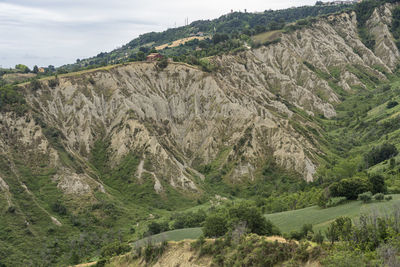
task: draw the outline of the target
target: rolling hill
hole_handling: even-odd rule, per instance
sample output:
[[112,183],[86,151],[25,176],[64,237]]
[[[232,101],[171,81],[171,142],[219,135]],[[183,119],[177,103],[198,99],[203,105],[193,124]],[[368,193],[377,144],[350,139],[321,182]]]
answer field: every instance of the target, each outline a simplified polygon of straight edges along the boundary
[[[140,239],[150,223],[199,206],[224,200],[229,201],[253,200],[269,211],[309,208],[267,216],[284,230],[294,229],[299,223],[287,219],[295,216],[306,223],[308,218],[321,229],[338,214],[353,216],[360,212],[360,204],[356,202],[321,211],[314,207],[321,193],[332,184],[347,178],[365,178],[373,174],[384,175],[390,193],[400,193],[398,155],[370,165],[366,164],[366,155],[387,142],[399,148],[398,98],[400,85],[398,66],[400,55],[395,26],[398,4],[380,2],[363,13],[358,9],[302,20],[281,29],[271,29],[270,21],[265,21],[259,35],[253,36],[259,45],[240,47],[249,40],[246,36],[237,47],[223,53],[216,48],[236,42],[230,24],[234,21],[252,29],[269,15],[274,14],[274,20],[286,14],[293,14],[285,22],[333,10],[314,7],[255,14],[232,14],[213,22],[205,22],[206,27],[222,27],[218,43],[209,40],[209,48],[219,52],[199,59],[204,65],[168,61],[165,67],[156,62],[129,62],[45,78],[13,86],[2,86],[0,92],[0,211],[0,260],[7,265],[55,265],[72,264],[98,257],[109,243]],[[133,41],[125,49],[137,49],[144,44],[159,45],[187,37],[186,33],[170,39],[162,34],[150,34]],[[93,58],[106,58],[105,63],[118,62],[123,49]],[[200,231],[191,229],[170,233],[172,238],[181,239],[187,230],[194,238]],[[90,59],[81,61],[78,69],[88,63]],[[228,40],[221,35],[230,33]]]

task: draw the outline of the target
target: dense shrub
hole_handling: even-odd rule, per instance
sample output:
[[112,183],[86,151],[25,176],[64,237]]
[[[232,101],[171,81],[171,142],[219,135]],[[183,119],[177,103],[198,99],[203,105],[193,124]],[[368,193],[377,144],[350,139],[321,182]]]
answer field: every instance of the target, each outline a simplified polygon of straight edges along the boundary
[[194,227],[198,227],[202,225],[206,218],[206,214],[204,210],[201,209],[196,212],[177,213],[171,216],[171,220],[173,220],[172,228],[175,229],[189,228]]
[[314,234],[313,228],[312,224],[304,224],[299,231],[291,231],[289,235],[289,238],[292,239],[301,240],[305,238],[311,239],[313,234]]
[[218,237],[222,236],[228,231],[228,227],[226,217],[222,214],[211,214],[206,218],[203,229],[203,232],[206,237]]
[[364,160],[366,167],[367,168],[368,168],[395,156],[399,153],[397,149],[393,144],[385,143],[381,145],[373,148],[372,149],[372,150],[365,155],[364,156]]
[[15,86],[8,85],[6,86],[0,86],[0,111],[3,112],[13,111],[17,113],[17,115],[22,115],[27,111],[27,107],[26,102],[23,96],[19,91],[19,88]]
[[365,192],[363,193],[358,195],[358,200],[364,201],[363,202],[363,203],[367,203],[371,201],[372,199],[372,193],[370,192]]
[[247,231],[251,233],[255,233],[261,235],[274,235],[280,233],[279,229],[263,216],[262,212],[254,204],[245,202],[228,207],[219,209],[210,214],[206,219],[203,228],[204,235],[208,237],[215,237],[222,236],[230,230],[234,230],[235,226],[243,223],[246,227]]
[[347,241],[350,239],[352,230],[352,222],[350,218],[346,217],[340,217],[335,220],[335,221],[331,223],[325,232],[326,237],[332,244],[336,241],[341,240]]
[[313,237],[312,241],[317,243],[318,244],[322,244],[324,240],[324,237],[322,233],[320,232],[322,231],[318,231],[318,233],[316,233]]
[[383,193],[378,193],[374,195],[373,198],[378,201],[380,201],[384,200],[385,197]]
[[345,203],[347,200],[347,198],[345,197],[333,197],[329,199],[326,205],[327,208],[332,207],[338,206]]
[[148,226],[148,230],[145,235],[154,235],[159,233],[164,232],[169,230],[169,227],[168,222],[164,222],[166,221],[162,222],[151,222]]
[[51,207],[52,211],[57,213],[61,215],[63,215],[67,214],[67,210],[65,206],[59,201],[56,201]]
[[332,196],[335,197],[345,197],[348,199],[352,200],[357,199],[358,195],[368,191],[371,191],[372,186],[368,179],[364,178],[354,177],[356,178],[343,179],[339,182],[333,183],[329,188]]
[[36,91],[42,88],[42,86],[40,82],[38,81],[40,80],[34,79],[30,82],[30,85],[29,86],[32,91]]
[[165,69],[168,65],[168,58],[166,57],[161,57],[163,58],[159,60],[156,64],[157,68],[161,70]]
[[398,102],[396,101],[389,101],[387,104],[387,109],[390,109],[398,105]]
[[117,242],[113,242],[105,246],[101,249],[101,256],[105,258],[116,256],[127,252],[131,250],[131,246],[129,244]]
[[329,267],[348,266],[367,266],[366,264],[366,260],[362,254],[357,252],[351,251],[335,251],[333,250],[328,256],[320,260],[324,267],[325,266]]
[[52,79],[48,80],[48,84],[50,88],[54,88],[59,85],[59,79],[57,78]]
[[245,222],[249,232],[254,233],[261,235],[267,235],[278,234],[279,230],[269,221],[266,219],[258,208],[245,203],[243,203],[232,207],[228,209],[228,217],[230,221],[230,225],[231,227],[236,224],[240,222]]
[[148,263],[149,263],[157,260],[164,252],[168,246],[168,242],[167,241],[163,241],[162,243],[158,245],[154,245],[150,243],[144,248],[144,258],[147,264]]
[[386,186],[384,177],[380,175],[373,175],[369,177],[369,180],[372,186],[371,191],[374,194],[381,193],[385,193],[387,192],[387,188]]
[[251,267],[278,266],[279,263],[290,261],[291,265],[284,265],[287,266],[303,266],[306,261],[312,257],[313,250],[308,249],[310,245],[306,242],[303,242],[298,245],[294,242],[287,242],[283,243],[279,242],[270,242],[255,234],[250,234],[238,240],[240,241],[236,244],[230,244],[227,240],[222,238],[218,239],[214,242],[207,242],[200,245],[200,255],[211,255],[213,258],[213,264],[217,266],[238,266]]

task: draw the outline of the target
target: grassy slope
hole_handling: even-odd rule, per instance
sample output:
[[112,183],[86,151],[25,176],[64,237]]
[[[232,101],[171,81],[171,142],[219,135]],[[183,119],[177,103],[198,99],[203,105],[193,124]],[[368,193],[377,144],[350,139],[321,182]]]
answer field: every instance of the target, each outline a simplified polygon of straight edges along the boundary
[[360,201],[353,201],[346,204],[335,207],[324,209],[322,209],[316,206],[298,210],[269,214],[265,216],[280,228],[282,232],[289,232],[293,230],[299,230],[303,224],[313,224],[315,230],[325,230],[329,224],[331,222],[336,218],[343,216],[346,216],[355,219],[362,214],[366,214],[375,212],[384,213],[391,210],[392,206],[400,203],[400,195],[393,195],[393,200],[388,202],[375,202],[367,204],[364,204]]
[[[398,163],[393,167],[389,167],[388,160],[364,170],[363,156],[374,147],[386,143],[394,144],[400,150],[400,126],[399,122],[400,116],[400,105],[388,109],[386,104],[390,101],[400,101],[400,76],[398,72],[396,75],[389,75],[389,81],[385,84],[380,84],[372,85],[367,89],[354,88],[354,92],[345,99],[341,104],[336,107],[339,116],[334,120],[320,120],[319,122],[326,131],[325,139],[329,140],[326,149],[330,161],[327,165],[327,169],[323,167],[319,169],[320,177],[327,181],[350,177],[354,175],[365,175],[365,173],[379,173],[385,176],[388,186],[389,192],[394,193],[400,193],[400,185],[397,178],[400,171],[400,166]],[[399,162],[400,158],[398,155],[395,162]]]
[[[314,231],[324,231],[333,220],[344,215],[354,220],[362,214],[368,214],[376,212],[382,214],[386,212],[390,212],[392,207],[400,204],[400,195],[396,195],[392,195],[394,200],[388,202],[384,201],[380,202],[375,202],[364,204],[360,201],[354,201],[338,206],[326,209],[322,209],[317,206],[296,210],[270,214],[265,215],[267,219],[271,220],[274,224],[278,226],[283,233],[288,233],[293,230],[299,230],[303,224],[313,224],[314,228]],[[201,227],[194,228],[180,229],[166,232],[151,236],[151,237],[139,240],[133,243],[134,246],[146,244],[149,241],[156,242],[160,242],[165,240],[170,241],[178,241],[186,239],[197,239],[202,233]]]
[[195,228],[190,228],[174,230],[165,232],[146,238],[137,241],[133,243],[133,246],[141,246],[145,244],[150,241],[155,243],[165,241],[163,240],[170,241],[180,241],[186,239],[196,239],[202,234],[202,230],[199,226]]
[[252,40],[255,42],[253,43],[261,44],[273,41],[279,38],[282,32],[282,30],[274,30],[276,31],[272,31],[261,33],[252,37]]

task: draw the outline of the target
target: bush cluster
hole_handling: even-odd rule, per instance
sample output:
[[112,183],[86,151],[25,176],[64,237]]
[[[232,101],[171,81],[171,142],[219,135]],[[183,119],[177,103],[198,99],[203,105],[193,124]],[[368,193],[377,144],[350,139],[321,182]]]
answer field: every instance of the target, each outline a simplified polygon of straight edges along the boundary
[[245,224],[246,231],[250,233],[255,233],[259,235],[275,235],[280,233],[279,229],[263,216],[261,210],[251,203],[243,202],[238,204],[218,209],[208,215],[204,223],[203,230],[205,236],[210,237],[221,237],[229,231],[233,231],[238,224]]

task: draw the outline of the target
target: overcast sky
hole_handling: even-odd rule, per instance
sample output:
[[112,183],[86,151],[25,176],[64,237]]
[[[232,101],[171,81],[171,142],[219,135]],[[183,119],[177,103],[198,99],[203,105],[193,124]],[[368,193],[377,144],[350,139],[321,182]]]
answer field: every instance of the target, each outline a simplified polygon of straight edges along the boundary
[[232,9],[236,11],[245,9],[249,12],[262,11],[269,9],[280,9],[294,6],[309,5],[314,5],[317,0],[185,0],[47,0],[0,0],[0,67],[12,67],[20,63],[30,66],[36,65],[43,66],[53,65],[58,66],[69,63],[73,63],[78,58],[84,58],[96,55],[101,52],[110,51],[126,43],[144,33],[152,31],[162,31],[175,26],[182,26],[187,16],[190,22],[201,19],[213,19],[227,13]]

